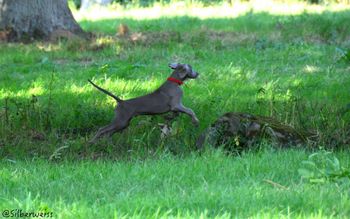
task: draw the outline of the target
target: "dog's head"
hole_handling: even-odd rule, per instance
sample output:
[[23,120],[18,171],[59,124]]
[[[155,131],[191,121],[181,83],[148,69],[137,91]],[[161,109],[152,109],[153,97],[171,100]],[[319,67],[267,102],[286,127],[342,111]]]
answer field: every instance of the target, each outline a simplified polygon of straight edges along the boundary
[[197,78],[199,74],[197,72],[192,69],[191,65],[187,64],[173,63],[168,65],[170,66],[169,67],[174,70],[172,74],[172,76],[177,77],[175,78],[179,79],[183,81],[189,78],[192,79]]

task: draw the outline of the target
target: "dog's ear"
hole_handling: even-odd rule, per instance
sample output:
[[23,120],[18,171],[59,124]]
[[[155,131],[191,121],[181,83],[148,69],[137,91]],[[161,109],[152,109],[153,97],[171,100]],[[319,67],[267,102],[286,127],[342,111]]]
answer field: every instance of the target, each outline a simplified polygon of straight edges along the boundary
[[170,63],[169,66],[171,69],[176,69],[179,65],[179,63]]

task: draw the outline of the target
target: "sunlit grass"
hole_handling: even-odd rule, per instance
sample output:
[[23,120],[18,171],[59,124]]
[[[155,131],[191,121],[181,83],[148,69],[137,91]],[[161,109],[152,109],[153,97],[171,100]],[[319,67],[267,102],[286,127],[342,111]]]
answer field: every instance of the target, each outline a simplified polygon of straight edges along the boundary
[[75,18],[79,21],[84,20],[94,21],[102,19],[129,18],[139,20],[157,19],[167,17],[185,16],[196,17],[201,19],[218,18],[236,18],[247,13],[257,13],[266,12],[272,15],[299,15],[303,13],[321,13],[326,11],[333,12],[341,11],[349,9],[350,5],[335,4],[319,5],[311,5],[304,2],[278,2],[270,0],[256,0],[258,1],[243,2],[237,1],[232,5],[225,3],[208,7],[204,7],[202,4],[198,3],[175,2],[170,4],[160,5],[162,4],[156,4],[152,7],[140,8],[127,8],[117,5],[106,7],[94,7],[85,12],[77,11],[73,9]]

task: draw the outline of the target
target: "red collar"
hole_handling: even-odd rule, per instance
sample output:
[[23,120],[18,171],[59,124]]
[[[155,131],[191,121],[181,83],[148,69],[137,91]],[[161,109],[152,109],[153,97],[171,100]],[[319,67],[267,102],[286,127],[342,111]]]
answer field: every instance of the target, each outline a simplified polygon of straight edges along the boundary
[[178,84],[180,87],[183,83],[184,82],[180,80],[172,77],[168,77],[170,78],[167,78],[167,80]]

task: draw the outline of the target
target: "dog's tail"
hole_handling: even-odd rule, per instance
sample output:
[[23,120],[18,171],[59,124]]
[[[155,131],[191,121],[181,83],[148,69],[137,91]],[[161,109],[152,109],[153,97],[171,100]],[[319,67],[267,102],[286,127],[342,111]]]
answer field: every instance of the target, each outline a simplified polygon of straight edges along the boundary
[[112,97],[118,102],[121,102],[124,101],[110,92],[102,88],[95,84],[90,80],[87,81],[90,83],[96,88],[102,92]]

